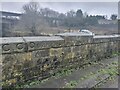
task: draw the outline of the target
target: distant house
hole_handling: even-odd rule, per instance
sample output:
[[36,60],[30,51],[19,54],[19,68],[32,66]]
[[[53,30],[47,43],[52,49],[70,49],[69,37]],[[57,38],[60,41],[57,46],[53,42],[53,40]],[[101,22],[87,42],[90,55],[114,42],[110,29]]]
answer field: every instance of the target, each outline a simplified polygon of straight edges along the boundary
[[23,14],[14,13],[12,12],[0,11],[2,20],[2,24],[3,26],[6,25],[9,27],[10,27],[16,24],[19,20],[19,17]]
[[[0,20],[0,24],[2,25],[2,31],[3,37],[5,33],[10,31],[8,30],[10,29],[14,26],[16,25],[20,18],[20,16],[23,14],[18,13],[8,12],[4,11],[0,11],[1,16],[0,17],[2,20]],[[0,36],[1,36],[1,35],[0,34]]]
[[102,20],[98,20],[98,24],[117,24],[117,20],[113,20],[101,19]]

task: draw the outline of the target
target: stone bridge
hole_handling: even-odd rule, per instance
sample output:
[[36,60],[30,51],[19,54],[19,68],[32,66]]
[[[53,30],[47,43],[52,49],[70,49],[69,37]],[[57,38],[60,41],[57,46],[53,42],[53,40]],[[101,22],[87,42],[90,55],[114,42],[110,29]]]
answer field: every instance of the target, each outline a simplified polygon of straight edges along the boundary
[[81,66],[90,62],[100,60],[104,58],[110,57],[114,54],[120,52],[120,48],[118,48],[120,44],[118,44],[120,40],[120,35],[116,35],[94,36],[85,34],[77,33],[63,33],[53,36],[45,36],[25,37],[8,37],[0,38],[1,42],[0,41],[1,51],[1,59],[0,63],[2,67],[2,82],[3,86],[8,86],[18,84],[37,79],[41,80],[54,74],[60,71],[65,68],[67,69],[81,67]]

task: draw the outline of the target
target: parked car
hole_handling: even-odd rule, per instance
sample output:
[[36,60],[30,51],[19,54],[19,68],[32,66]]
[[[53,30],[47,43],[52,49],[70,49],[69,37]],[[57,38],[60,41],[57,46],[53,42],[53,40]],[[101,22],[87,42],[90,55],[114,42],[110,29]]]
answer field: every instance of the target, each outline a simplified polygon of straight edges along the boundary
[[94,33],[88,30],[84,29],[80,30],[80,32],[92,35],[96,35]]

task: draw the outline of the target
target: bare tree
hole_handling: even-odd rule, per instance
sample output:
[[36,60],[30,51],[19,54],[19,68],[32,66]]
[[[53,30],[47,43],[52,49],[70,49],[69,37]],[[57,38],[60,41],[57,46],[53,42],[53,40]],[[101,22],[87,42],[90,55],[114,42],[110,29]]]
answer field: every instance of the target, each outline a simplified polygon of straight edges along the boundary
[[41,10],[40,8],[41,15],[45,17],[52,17],[57,18],[59,16],[59,12],[53,10],[48,8],[42,8]]
[[23,7],[24,13],[21,19],[22,22],[24,22],[24,26],[26,29],[31,31],[34,36],[35,34],[37,30],[36,30],[39,25],[38,24],[38,23],[41,24],[40,22],[42,22],[42,21],[39,15],[39,4],[36,2],[31,2],[29,3],[24,5]]
[[24,13],[28,13],[35,12],[33,13],[39,12],[39,7],[40,7],[38,2],[29,2],[29,3],[24,5],[23,7]]
[[116,20],[117,19],[117,15],[116,14],[112,14],[110,18],[112,19],[110,20]]
[[67,17],[74,17],[75,15],[75,11],[73,10],[71,10],[67,12]]
[[35,35],[42,32],[44,29],[44,27],[47,27],[49,25],[47,23],[43,18],[40,13],[40,7],[38,2],[29,2],[29,3],[24,5],[23,8],[23,12],[24,10],[23,14],[20,19],[19,23],[16,27],[17,31],[19,28],[19,30],[23,30],[28,31],[32,33],[32,35]]

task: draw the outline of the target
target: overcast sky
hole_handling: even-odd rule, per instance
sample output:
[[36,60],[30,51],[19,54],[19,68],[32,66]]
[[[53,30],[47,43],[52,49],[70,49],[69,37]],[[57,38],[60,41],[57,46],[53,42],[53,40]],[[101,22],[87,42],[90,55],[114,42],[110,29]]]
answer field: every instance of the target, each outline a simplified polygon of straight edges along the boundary
[[[118,12],[118,3],[116,2],[39,2],[40,6],[43,7],[47,7],[52,9],[56,11],[58,11],[64,13],[70,10],[72,10],[70,9],[77,11],[75,10],[80,9],[84,12],[87,12],[90,16],[90,14],[95,15],[107,15],[109,18],[111,14],[117,14]],[[2,6],[1,10],[5,11],[18,12],[22,12],[22,6],[27,3],[29,2],[2,2]]]

